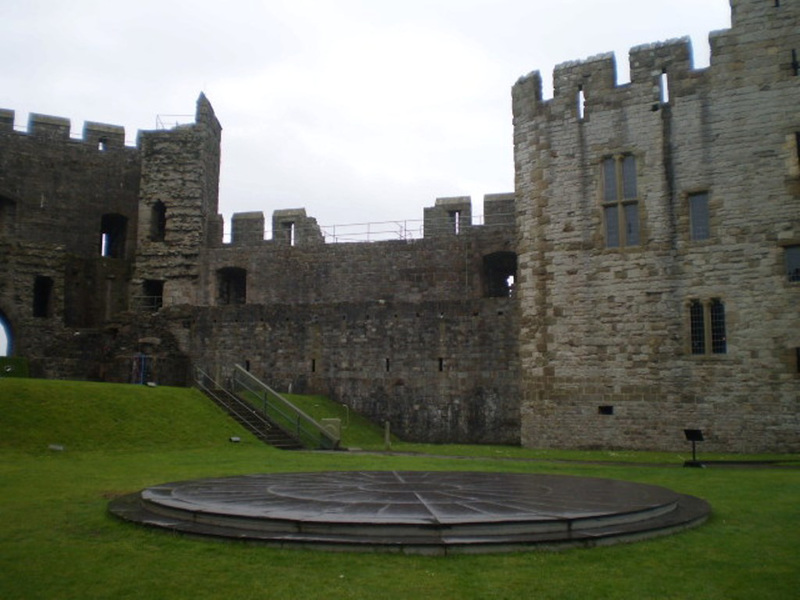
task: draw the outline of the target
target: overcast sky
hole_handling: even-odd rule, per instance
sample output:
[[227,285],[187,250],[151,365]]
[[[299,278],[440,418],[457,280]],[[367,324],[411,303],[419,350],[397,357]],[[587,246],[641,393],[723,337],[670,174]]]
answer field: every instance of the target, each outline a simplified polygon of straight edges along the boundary
[[71,118],[73,135],[80,135],[85,120],[123,125],[132,145],[137,131],[157,128],[157,115],[192,115],[201,90],[208,96],[223,127],[220,209],[228,224],[230,213],[261,210],[268,218],[275,209],[304,207],[322,225],[422,219],[423,207],[432,205],[437,197],[472,195],[475,214],[481,214],[483,194],[514,191],[510,89],[518,78],[534,70],[542,71],[546,98],[552,95],[552,68],[557,64],[611,51],[616,52],[620,82],[628,81],[627,51],[631,46],[690,35],[698,68],[709,65],[708,32],[730,27],[729,0],[372,0],[243,0],[219,1],[3,0],[0,18],[0,107],[16,110],[16,126],[25,129],[30,111]]

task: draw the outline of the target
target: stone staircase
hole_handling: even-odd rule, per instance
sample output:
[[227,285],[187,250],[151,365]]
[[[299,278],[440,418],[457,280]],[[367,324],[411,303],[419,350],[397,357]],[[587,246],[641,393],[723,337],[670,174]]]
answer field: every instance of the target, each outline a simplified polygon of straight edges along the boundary
[[271,422],[264,413],[218,385],[208,377],[203,377],[196,380],[197,387],[229,415],[257,438],[267,444],[283,450],[294,450],[303,448],[302,444],[297,440]]

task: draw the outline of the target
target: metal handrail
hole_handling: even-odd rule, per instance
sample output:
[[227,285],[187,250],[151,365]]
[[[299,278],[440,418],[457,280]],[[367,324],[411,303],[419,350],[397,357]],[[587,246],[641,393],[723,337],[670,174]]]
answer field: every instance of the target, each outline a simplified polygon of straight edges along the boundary
[[[263,429],[264,433],[270,430],[274,427],[265,416],[254,409],[252,405],[248,403],[218,384],[209,374],[199,367],[195,367],[195,383],[197,387],[212,397],[220,404],[225,406],[237,417],[244,419],[248,416],[253,417]],[[229,402],[222,399],[223,394]]]
[[272,423],[300,441],[305,448],[320,449],[334,449],[338,448],[340,441],[339,437],[324,427],[285,398],[239,365],[235,365],[232,381],[232,393],[262,410]]
[[163,304],[163,296],[147,295],[137,295],[132,297],[134,310],[143,311],[149,311],[156,312],[162,308]]

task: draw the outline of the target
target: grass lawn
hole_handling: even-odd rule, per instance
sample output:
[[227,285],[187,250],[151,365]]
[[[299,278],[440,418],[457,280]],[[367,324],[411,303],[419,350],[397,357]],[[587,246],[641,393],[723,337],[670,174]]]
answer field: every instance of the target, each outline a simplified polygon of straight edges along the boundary
[[[394,452],[283,452],[261,445],[194,390],[6,379],[0,380],[0,580],[0,599],[174,598],[378,598],[382,599],[619,598],[783,599],[796,597],[800,584],[800,468],[710,468],[682,469],[679,455],[636,453],[557,453],[498,447],[393,445]],[[338,470],[486,470],[554,473],[616,478],[657,484],[708,499],[714,511],[707,525],[676,535],[632,544],[590,549],[469,556],[433,557],[284,550],[249,544],[192,539],[121,522],[107,515],[106,504],[111,497],[162,482],[201,477],[275,471]],[[367,448],[382,447],[382,432],[350,432]],[[232,434],[243,438],[238,445],[227,441]],[[65,447],[63,451],[47,450],[52,443]],[[573,458],[599,461],[590,463],[564,461]]]

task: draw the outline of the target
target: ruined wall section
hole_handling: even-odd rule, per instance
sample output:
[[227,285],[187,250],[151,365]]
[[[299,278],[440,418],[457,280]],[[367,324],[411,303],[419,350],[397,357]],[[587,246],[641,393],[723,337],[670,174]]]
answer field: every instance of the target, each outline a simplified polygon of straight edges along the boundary
[[[0,308],[13,325],[15,351],[31,360],[33,374],[44,375],[59,367],[45,357],[57,354],[54,339],[75,340],[74,331],[98,326],[106,319],[127,308],[127,280],[136,237],[138,187],[140,174],[138,149],[124,146],[124,130],[117,126],[87,122],[80,138],[70,137],[71,121],[59,117],[31,114],[26,132],[14,130],[14,111],[3,109],[0,113]],[[81,354],[80,344],[72,344],[73,357]]]
[[153,288],[160,289],[158,304],[166,306],[178,304],[204,304],[208,300],[202,295],[205,252],[208,247],[220,244],[222,231],[218,211],[218,188],[221,128],[207,99],[202,94],[198,100],[195,123],[168,130],[142,132],[139,139],[142,165],[139,231],[135,271],[132,283],[132,296],[146,298],[148,302],[154,302]]
[[[800,431],[798,419],[798,286],[787,280],[783,254],[800,236],[797,183],[790,166],[797,157],[796,131],[800,130],[796,102],[800,81],[792,64],[792,50],[800,47],[797,4],[735,1],[734,29],[712,35],[712,64],[706,71],[693,71],[687,39],[634,48],[630,55],[632,83],[616,86],[614,58],[609,55],[556,67],[554,99],[543,101],[539,73],[521,79],[514,88],[515,154],[520,246],[518,291],[521,305],[521,362],[523,373],[522,439],[528,446],[660,448],[683,448],[682,428],[695,427],[705,430],[706,448],[733,451],[796,450]],[[622,164],[627,156],[635,167],[635,193],[619,205],[636,204],[638,232],[618,232],[618,247],[609,247],[604,179],[605,160],[617,161],[619,187],[624,186]],[[692,299],[708,303],[714,298],[724,303],[727,351],[693,355],[689,309]],[[708,239],[695,239],[690,204],[693,194],[707,195]],[[638,236],[637,242],[625,245],[625,235]]]

